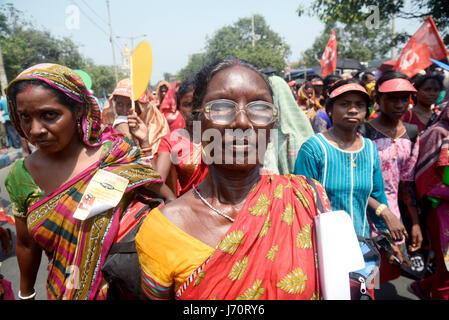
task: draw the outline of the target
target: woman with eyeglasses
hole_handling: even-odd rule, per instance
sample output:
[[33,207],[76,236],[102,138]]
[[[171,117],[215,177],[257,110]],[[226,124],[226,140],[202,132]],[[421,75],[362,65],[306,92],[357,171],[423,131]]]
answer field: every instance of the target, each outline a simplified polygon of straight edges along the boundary
[[262,163],[258,153],[262,154],[277,117],[269,81],[252,65],[239,59],[224,59],[205,67],[196,75],[194,83],[193,111],[201,126],[202,143],[204,148],[204,161],[209,165],[207,178],[179,198],[159,209],[153,209],[145,219],[135,240],[142,272],[142,286],[147,298],[154,299],[308,299],[320,299],[314,217],[320,212],[317,207],[321,204],[321,211],[331,211],[325,191],[320,184],[304,177],[294,176],[261,175]]

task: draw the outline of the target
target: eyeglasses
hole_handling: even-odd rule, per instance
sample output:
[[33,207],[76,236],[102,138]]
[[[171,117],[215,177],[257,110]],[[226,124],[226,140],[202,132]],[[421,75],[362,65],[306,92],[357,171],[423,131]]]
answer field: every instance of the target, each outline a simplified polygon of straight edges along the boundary
[[264,126],[270,124],[276,120],[278,111],[273,104],[265,101],[255,101],[248,103],[244,109],[238,109],[238,104],[232,100],[222,99],[211,101],[205,104],[203,108],[194,111],[195,113],[204,112],[207,118],[213,122],[220,125],[227,125],[232,123],[239,112],[245,112],[249,120],[255,125]]

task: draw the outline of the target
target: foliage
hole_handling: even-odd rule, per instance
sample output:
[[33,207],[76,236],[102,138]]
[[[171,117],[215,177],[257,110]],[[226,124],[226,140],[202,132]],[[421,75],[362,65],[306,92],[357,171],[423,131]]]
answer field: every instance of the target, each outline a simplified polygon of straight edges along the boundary
[[297,10],[298,15],[300,16],[307,12],[310,15],[317,15],[321,21],[328,25],[336,22],[340,22],[346,25],[365,23],[371,14],[370,10],[370,6],[374,6],[379,9],[380,16],[380,20],[388,21],[395,14],[400,18],[410,19],[417,18],[423,20],[429,16],[433,18],[437,27],[442,35],[446,44],[449,44],[449,1],[435,0],[411,0],[406,8],[406,0],[398,0],[394,1],[390,0],[314,0],[307,9],[300,5]]
[[260,68],[268,67],[272,67],[280,72],[286,68],[286,59],[290,54],[290,48],[278,34],[271,30],[262,16],[258,15],[254,15],[254,37],[252,30],[252,18],[242,18],[232,25],[225,26],[215,32],[214,36],[206,40],[207,44],[204,53],[199,53],[192,56],[187,66],[179,72],[178,78],[184,78],[193,75],[204,65],[214,60],[232,56],[249,61]]
[[[83,70],[91,76],[92,80],[92,86],[91,90],[93,91],[95,96],[102,98],[106,95],[107,98],[111,94],[114,89],[116,85],[115,80],[115,71],[113,66],[111,66],[88,64]],[[118,76],[119,81],[127,77],[127,75],[119,71]]]
[[322,34],[316,38],[312,46],[301,53],[300,60],[294,67],[312,67],[320,64],[322,54],[331,34],[332,29],[335,31],[337,40],[337,54],[339,58],[343,58],[354,59],[367,62],[372,60],[386,58],[391,49],[392,45],[397,45],[406,41],[407,37],[406,33],[400,33],[396,35],[395,39],[392,39],[392,34],[390,29],[384,21],[377,29],[371,29],[362,24],[353,24],[344,26],[334,23],[326,26]]
[[[378,8],[384,19],[392,16],[392,14],[403,9],[404,5],[404,0],[396,0],[396,4],[391,0],[314,0],[308,9],[308,15],[317,15],[319,19],[327,25],[337,22],[340,22],[346,24],[353,24],[351,23],[359,24],[365,22],[368,17],[371,13],[367,11],[369,6],[375,6]],[[299,16],[300,15],[307,11],[302,6],[301,10],[297,10]]]
[[[102,97],[111,93],[115,87],[115,74],[113,66],[97,66],[89,59],[82,56],[78,49],[78,45],[68,38],[55,38],[49,31],[43,30],[39,30],[33,26],[31,22],[27,20],[22,12],[14,8],[12,4],[8,3],[0,5],[0,43],[2,51],[7,80],[10,81],[16,77],[21,71],[37,63],[55,63],[67,66],[72,69],[81,69],[88,73],[92,79],[92,89],[95,95]],[[119,72],[119,81],[127,76]]]
[[77,45],[69,38],[56,39],[48,31],[35,29],[30,22],[23,19],[21,12],[17,10],[10,4],[5,4],[0,7],[0,44],[2,48],[3,57],[7,79],[10,81],[26,68],[35,64],[44,62],[61,64],[74,69],[81,69],[86,66],[87,60],[79,53]]
[[193,77],[202,67],[206,65],[208,61],[205,54],[203,53],[192,54],[189,60],[189,62],[186,67],[185,67],[178,73],[177,78],[182,81],[183,81],[189,78],[193,78]]

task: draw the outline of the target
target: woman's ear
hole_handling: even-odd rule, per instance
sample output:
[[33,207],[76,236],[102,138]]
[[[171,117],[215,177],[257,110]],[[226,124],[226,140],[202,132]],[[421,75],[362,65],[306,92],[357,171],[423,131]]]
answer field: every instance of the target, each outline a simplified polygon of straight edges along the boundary
[[82,117],[84,112],[84,105],[80,103],[78,104],[77,105],[77,109],[75,113],[75,118],[78,120],[76,121],[81,120]]

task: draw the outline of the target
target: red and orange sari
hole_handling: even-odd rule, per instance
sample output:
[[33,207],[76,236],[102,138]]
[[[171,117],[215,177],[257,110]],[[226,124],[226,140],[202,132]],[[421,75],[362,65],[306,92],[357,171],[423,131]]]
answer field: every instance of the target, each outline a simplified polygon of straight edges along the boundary
[[[152,222],[152,213],[146,218],[136,239],[136,244],[142,269],[142,286],[148,298],[166,299],[171,297],[170,292],[174,292],[177,299],[197,300],[214,299],[224,300],[235,299],[240,300],[263,299],[320,299],[320,293],[314,217],[322,211],[330,211],[330,205],[325,190],[320,184],[302,176],[286,175],[288,176],[264,175],[248,196],[245,204],[230,228],[215,249],[211,248],[207,257],[207,249],[201,250],[208,246],[191,237],[192,245],[177,244],[181,249],[191,247],[191,251],[182,253],[179,261],[169,260],[166,253],[164,260],[165,265],[155,263],[158,252],[166,251],[162,246],[166,243],[170,247],[170,239],[160,239],[172,231],[166,228],[159,233]],[[194,258],[198,261],[200,255],[206,258],[200,265],[189,265]],[[179,228],[176,232],[183,233],[182,237],[188,238]],[[158,237],[156,244],[149,238]],[[185,278],[177,276],[182,272],[186,274]],[[170,224],[168,220],[164,222],[165,228]],[[171,256],[175,257],[177,252],[170,252]],[[159,281],[158,277],[165,280]]]

